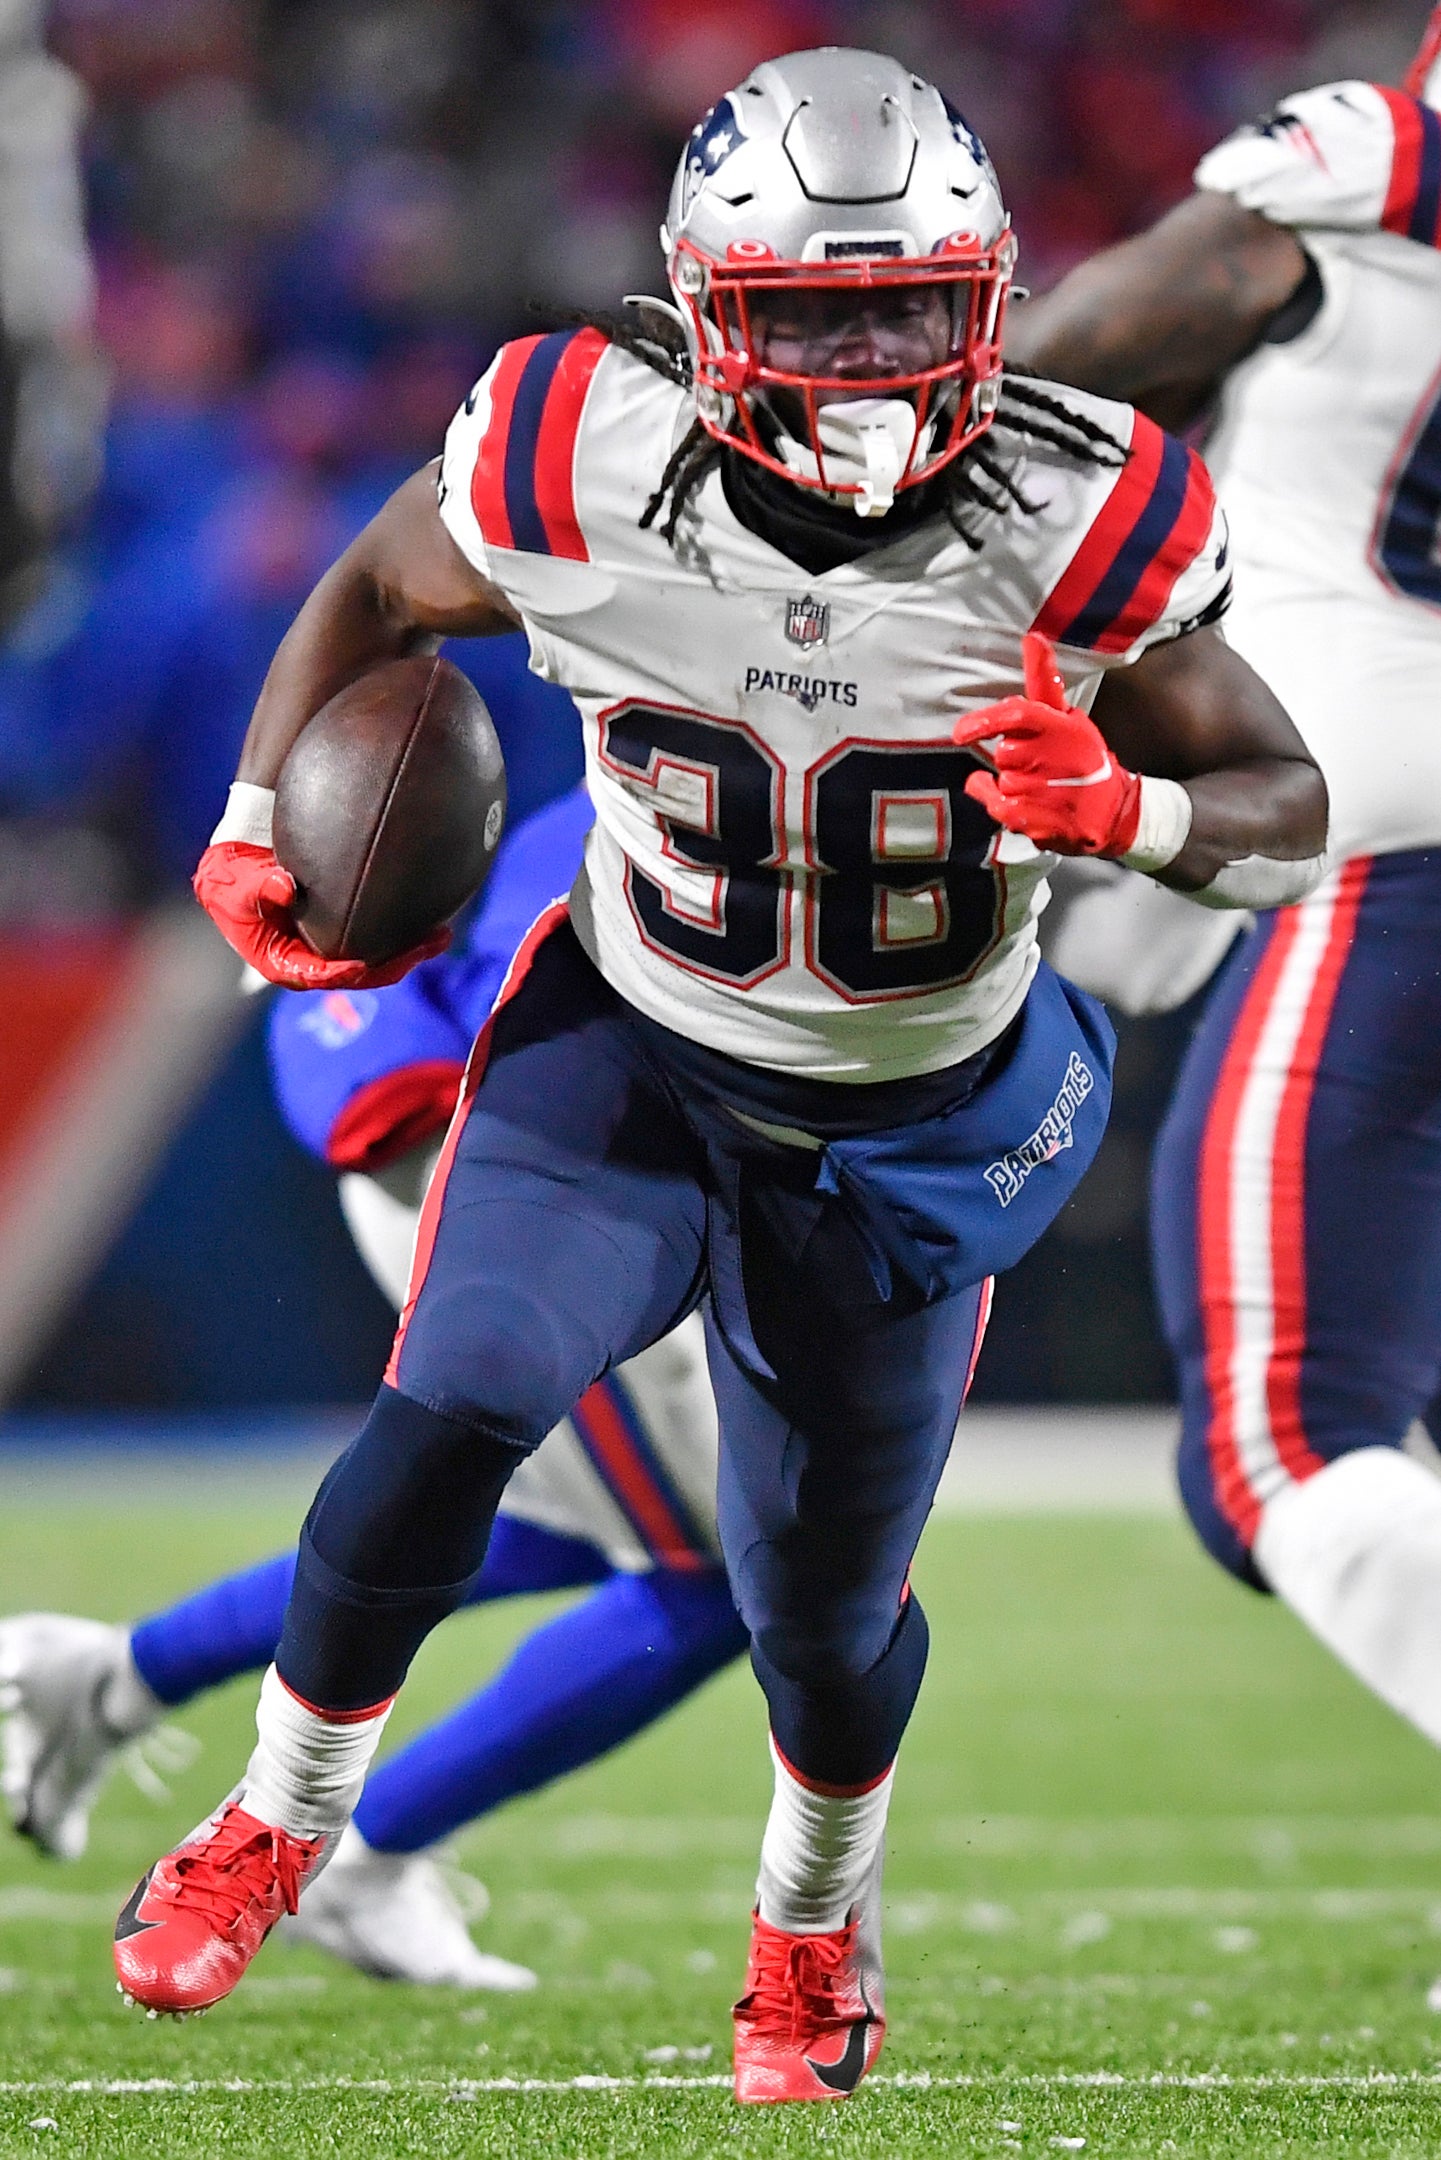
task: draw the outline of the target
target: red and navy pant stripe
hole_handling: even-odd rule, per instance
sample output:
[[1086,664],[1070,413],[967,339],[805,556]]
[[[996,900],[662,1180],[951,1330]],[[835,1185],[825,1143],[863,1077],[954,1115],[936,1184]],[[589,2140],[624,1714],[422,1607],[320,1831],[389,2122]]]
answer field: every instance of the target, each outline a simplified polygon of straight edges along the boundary
[[1266,917],[1229,960],[1184,1065],[1156,1153],[1152,1218],[1157,1278],[1165,1329],[1178,1364],[1183,1416],[1180,1469],[1183,1498],[1207,1546],[1233,1571],[1255,1582],[1249,1556],[1265,1504],[1274,1493],[1357,1447],[1399,1443],[1441,1385],[1441,934],[1441,850],[1353,860],[1303,903]]

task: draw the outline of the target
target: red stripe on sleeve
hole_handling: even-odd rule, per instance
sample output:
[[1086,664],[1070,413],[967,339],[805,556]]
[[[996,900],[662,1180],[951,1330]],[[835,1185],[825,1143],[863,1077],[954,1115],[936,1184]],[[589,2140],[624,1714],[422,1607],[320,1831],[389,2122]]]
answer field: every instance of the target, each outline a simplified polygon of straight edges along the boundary
[[486,544],[512,549],[515,544],[506,503],[505,467],[514,400],[526,364],[541,339],[536,335],[506,345],[499,356],[490,389],[491,411],[480,443],[471,481],[471,505]]
[[1123,652],[1161,617],[1177,582],[1206,544],[1215,515],[1215,497],[1210,475],[1194,451],[1188,453],[1188,480],[1180,511],[1171,531],[1139,581],[1132,598],[1097,643],[1097,650]]
[[574,494],[574,459],[582,411],[597,366],[609,343],[600,332],[586,328],[571,341],[560,362],[547,395],[536,446],[534,477],[536,503],[553,556],[584,562],[589,560],[588,549],[577,518]]
[[405,1306],[402,1311],[384,1377],[386,1384],[399,1389],[399,1364],[409,1324],[432,1258],[445,1188],[468,1113],[486,1070],[496,1018],[503,1007],[521,988],[537,951],[546,938],[568,915],[568,902],[559,900],[545,909],[531,927],[514,956],[495,1003],[473,1046],[457,1105],[421,1207]]
[[586,1441],[601,1462],[624,1507],[656,1559],[676,1569],[697,1569],[704,1564],[640,1457],[616,1407],[599,1382],[588,1389],[573,1413],[574,1420],[583,1423]]
[[1301,1369],[1306,1346],[1305,1173],[1307,1130],[1318,1065],[1345,965],[1354,942],[1357,918],[1371,865],[1369,858],[1356,858],[1343,869],[1324,953],[1312,986],[1279,1109],[1272,1152],[1271,1227],[1273,1331],[1266,1383],[1272,1437],[1281,1461],[1292,1477],[1301,1481],[1326,1466],[1307,1441],[1301,1403]]
[[1044,635],[1056,638],[1075,619],[1100,586],[1149,501],[1159,473],[1165,439],[1162,430],[1138,412],[1134,416],[1131,454],[1068,566],[1041,609],[1032,628]]
[[1419,189],[1422,136],[1422,118],[1414,100],[1389,87],[1376,85],[1391,114],[1394,138],[1392,165],[1381,221],[1382,228],[1406,236],[1408,232]]
[[1233,1029],[1203,1131],[1198,1169],[1197,1278],[1204,1345],[1204,1370],[1209,1409],[1207,1440],[1217,1504],[1240,1538],[1249,1548],[1260,1518],[1260,1503],[1249,1482],[1239,1443],[1232,1364],[1235,1349],[1232,1193],[1234,1153],[1245,1090],[1261,1038],[1298,926],[1297,910],[1282,910],[1277,913],[1269,945],[1248,987]]

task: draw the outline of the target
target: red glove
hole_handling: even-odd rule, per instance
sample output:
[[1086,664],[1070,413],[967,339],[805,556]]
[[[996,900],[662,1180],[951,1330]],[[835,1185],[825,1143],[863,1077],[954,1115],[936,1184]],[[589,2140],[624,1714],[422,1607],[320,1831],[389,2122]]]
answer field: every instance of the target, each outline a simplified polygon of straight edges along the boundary
[[998,738],[988,755],[996,771],[974,773],[965,782],[965,791],[1003,828],[1029,837],[1039,848],[1064,854],[1122,857],[1136,841],[1141,811],[1141,778],[1118,763],[1090,716],[1068,704],[1049,640],[1030,632],[1022,640],[1025,693],[966,714],[952,732],[955,743],[969,747],[984,738]]
[[300,990],[377,988],[397,981],[419,962],[444,950],[450,941],[450,931],[443,927],[418,946],[377,967],[355,959],[328,959],[316,953],[303,937],[291,913],[296,896],[295,880],[280,864],[273,850],[248,841],[223,841],[207,846],[192,881],[196,896],[234,950],[269,982]]

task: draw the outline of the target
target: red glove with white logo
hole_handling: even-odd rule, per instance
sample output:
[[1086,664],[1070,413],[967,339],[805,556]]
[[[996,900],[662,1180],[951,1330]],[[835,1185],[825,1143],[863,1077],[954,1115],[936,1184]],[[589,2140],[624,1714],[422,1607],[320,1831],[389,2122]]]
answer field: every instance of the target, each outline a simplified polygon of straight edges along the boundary
[[1141,815],[1142,780],[1116,761],[1091,717],[1068,704],[1049,640],[1030,632],[1022,640],[1025,695],[1008,697],[964,716],[953,731],[953,740],[964,747],[998,737],[987,754],[996,771],[971,774],[964,789],[1002,827],[1031,839],[1038,848],[1069,855],[1121,857],[1135,844]]
[[329,959],[315,952],[303,937],[292,915],[297,890],[294,878],[281,865],[272,848],[245,840],[214,840],[203,853],[192,882],[196,896],[232,948],[268,982],[299,990],[377,988],[397,981],[419,962],[444,950],[450,941],[449,929],[440,929],[418,946],[377,967],[356,959]]

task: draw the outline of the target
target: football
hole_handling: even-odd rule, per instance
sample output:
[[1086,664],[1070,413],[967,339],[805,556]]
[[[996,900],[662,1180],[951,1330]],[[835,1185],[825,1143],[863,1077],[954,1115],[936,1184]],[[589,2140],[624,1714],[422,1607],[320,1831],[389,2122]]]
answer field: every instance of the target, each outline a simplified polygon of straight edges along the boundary
[[296,918],[306,939],[321,955],[380,964],[413,946],[458,912],[484,884],[505,824],[506,782],[501,748],[488,709],[470,680],[444,657],[416,655],[378,665],[338,692],[305,726],[285,761],[275,790],[274,843],[278,858],[297,882]]

